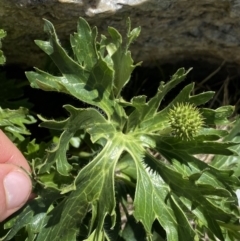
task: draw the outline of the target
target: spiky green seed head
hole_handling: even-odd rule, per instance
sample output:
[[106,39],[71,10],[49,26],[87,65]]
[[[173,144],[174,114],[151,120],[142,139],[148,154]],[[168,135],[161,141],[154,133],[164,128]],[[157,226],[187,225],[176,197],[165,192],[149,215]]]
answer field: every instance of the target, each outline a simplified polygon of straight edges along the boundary
[[193,105],[189,103],[177,103],[169,112],[169,123],[172,129],[172,131],[173,135],[183,140],[192,140],[197,135],[199,131],[202,127],[204,122],[201,114],[197,108]]

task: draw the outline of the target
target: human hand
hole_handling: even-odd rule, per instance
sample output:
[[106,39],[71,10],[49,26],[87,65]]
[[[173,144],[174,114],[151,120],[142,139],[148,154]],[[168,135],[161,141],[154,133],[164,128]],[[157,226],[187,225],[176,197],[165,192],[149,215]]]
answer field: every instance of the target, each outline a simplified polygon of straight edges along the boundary
[[17,148],[7,137],[0,129],[0,221],[2,221],[22,207],[28,199],[31,192],[32,186],[30,178],[27,174],[23,169],[30,172],[30,168],[25,158]]

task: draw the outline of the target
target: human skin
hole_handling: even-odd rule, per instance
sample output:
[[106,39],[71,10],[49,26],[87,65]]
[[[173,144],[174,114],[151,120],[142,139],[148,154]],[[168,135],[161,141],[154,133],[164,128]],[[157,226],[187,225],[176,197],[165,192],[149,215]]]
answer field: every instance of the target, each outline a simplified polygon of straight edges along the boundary
[[7,137],[0,129],[0,221],[2,221],[8,217],[22,207],[27,201],[31,193],[32,187],[31,181],[27,173],[28,171],[30,174],[30,167],[21,152],[17,148]]

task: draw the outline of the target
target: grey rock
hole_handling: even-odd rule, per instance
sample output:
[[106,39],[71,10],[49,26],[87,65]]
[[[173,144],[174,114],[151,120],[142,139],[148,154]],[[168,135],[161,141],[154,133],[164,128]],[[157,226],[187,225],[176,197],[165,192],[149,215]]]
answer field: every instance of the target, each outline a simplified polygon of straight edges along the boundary
[[8,64],[20,64],[28,66],[40,66],[44,64],[45,59],[43,54],[34,43],[34,39],[46,39],[46,35],[43,30],[43,18],[50,20],[54,24],[61,42],[64,44],[69,40],[69,34],[76,31],[76,27],[79,16],[84,17],[92,26],[96,25],[100,33],[106,34],[107,27],[110,26],[116,27],[119,31],[124,33],[126,18],[130,16],[133,27],[140,26],[142,27],[141,35],[132,46],[131,50],[136,61],[142,60],[146,63],[152,63],[156,62],[160,63],[173,62],[188,58],[189,59],[196,59],[201,58],[210,61],[225,61],[240,64],[240,0],[201,0],[197,1],[189,0],[0,0],[0,27],[6,30],[8,34],[3,43]]

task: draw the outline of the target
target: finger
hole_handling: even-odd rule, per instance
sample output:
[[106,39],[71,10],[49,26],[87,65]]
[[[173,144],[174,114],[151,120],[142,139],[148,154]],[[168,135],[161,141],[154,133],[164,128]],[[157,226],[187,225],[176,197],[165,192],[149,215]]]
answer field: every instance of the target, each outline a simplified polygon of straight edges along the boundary
[[30,178],[27,174],[23,169],[24,169],[30,172],[30,168],[26,160],[22,154],[12,142],[8,138],[0,129],[0,222],[15,212],[25,204],[28,199],[31,192],[32,186]]
[[21,169],[15,165],[10,164],[6,163],[7,164],[0,164],[0,217],[0,221],[2,221],[22,207],[25,204],[29,197],[31,192],[32,186],[31,181],[29,177],[26,173],[26,172]]
[[0,163],[10,163],[23,168],[24,169],[30,172],[30,168],[26,160],[22,154],[17,148],[8,138],[0,129]]

